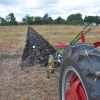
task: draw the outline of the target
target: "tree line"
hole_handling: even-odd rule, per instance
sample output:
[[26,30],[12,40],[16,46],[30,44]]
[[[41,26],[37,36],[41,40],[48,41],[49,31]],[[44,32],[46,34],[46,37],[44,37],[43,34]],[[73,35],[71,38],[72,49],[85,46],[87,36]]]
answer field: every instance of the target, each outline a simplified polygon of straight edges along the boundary
[[84,20],[82,17],[82,14],[80,13],[73,14],[69,15],[66,19],[64,19],[61,17],[60,16],[55,19],[54,19],[47,14],[49,13],[44,14],[44,16],[43,17],[39,16],[33,16],[27,15],[24,17],[23,17],[21,22],[16,21],[16,17],[15,17],[14,13],[10,13],[5,17],[7,18],[4,18],[0,16],[0,25],[37,25],[52,24],[59,24],[57,25],[61,24],[76,25],[83,25],[85,23],[96,23],[98,26],[100,23],[100,16],[85,16]]

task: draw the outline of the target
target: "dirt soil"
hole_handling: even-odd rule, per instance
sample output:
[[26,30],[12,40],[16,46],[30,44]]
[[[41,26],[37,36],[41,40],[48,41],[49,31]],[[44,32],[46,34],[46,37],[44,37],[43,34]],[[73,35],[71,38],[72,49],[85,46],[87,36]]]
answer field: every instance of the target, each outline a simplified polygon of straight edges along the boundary
[[58,74],[57,70],[54,74],[50,74],[50,79],[47,78],[47,76],[46,71],[41,70],[41,67],[38,65],[24,69],[24,71],[21,71],[20,64],[21,59],[21,55],[19,56],[15,56],[3,58],[0,59],[0,100],[59,100],[58,89]]

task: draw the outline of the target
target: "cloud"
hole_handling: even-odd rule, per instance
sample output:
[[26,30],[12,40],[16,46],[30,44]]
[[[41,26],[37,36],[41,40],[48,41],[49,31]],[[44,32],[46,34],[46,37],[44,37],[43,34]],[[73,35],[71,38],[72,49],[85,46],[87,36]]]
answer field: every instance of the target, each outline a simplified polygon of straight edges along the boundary
[[10,13],[14,13],[15,16],[18,21],[22,21],[20,20],[27,14],[29,14],[31,16],[41,16],[41,17],[46,13],[50,14],[48,15],[50,16],[54,18],[54,19],[60,16],[65,19],[71,14],[76,13],[81,13],[83,16],[88,15],[100,15],[100,6],[99,8],[100,3],[99,0],[80,0],[82,1],[78,0],[0,0],[0,16],[5,17]]
[[25,1],[26,0],[0,0],[0,4],[3,5],[7,6],[19,4]]

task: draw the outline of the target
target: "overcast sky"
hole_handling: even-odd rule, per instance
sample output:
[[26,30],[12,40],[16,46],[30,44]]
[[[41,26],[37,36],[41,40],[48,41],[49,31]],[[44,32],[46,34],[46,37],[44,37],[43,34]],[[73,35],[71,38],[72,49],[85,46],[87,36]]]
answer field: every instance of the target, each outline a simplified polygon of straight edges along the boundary
[[100,16],[100,0],[0,0],[0,16],[5,18],[9,13],[14,13],[15,16],[17,21],[21,21],[23,17],[27,14],[29,14],[31,16],[39,16],[43,17],[44,14],[48,13],[48,15],[52,17],[54,19],[60,16],[65,19],[69,16],[68,15],[77,13],[81,13],[83,16],[84,17],[86,15],[91,15],[95,16],[96,15]]

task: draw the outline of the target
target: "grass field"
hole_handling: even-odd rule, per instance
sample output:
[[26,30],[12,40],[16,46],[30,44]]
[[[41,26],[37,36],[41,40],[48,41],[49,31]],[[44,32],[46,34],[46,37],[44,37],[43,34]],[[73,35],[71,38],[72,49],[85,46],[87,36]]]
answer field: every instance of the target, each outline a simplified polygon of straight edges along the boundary
[[[27,29],[29,27],[25,26],[0,26],[0,92],[0,100],[59,100],[58,85],[58,72],[56,71],[55,73],[50,75],[50,79],[47,79],[47,76],[45,71],[40,70],[40,66],[39,65],[35,65],[37,66],[27,68],[23,71],[21,71],[20,64],[21,60],[21,56],[23,52],[23,50],[25,46]],[[61,42],[65,42],[70,43],[70,41],[74,39],[74,38],[83,28],[83,26],[79,26],[55,25],[39,25],[37,26],[32,26],[35,30],[47,40],[50,44],[54,46],[55,43]],[[86,35],[86,41],[92,43],[97,42],[95,41],[100,41],[100,27],[98,26],[97,26]]]
[[[69,26],[71,25],[67,26],[65,25],[59,26],[61,25],[57,25],[55,26],[37,26],[39,27],[35,26],[32,26],[37,32],[41,34],[44,38],[48,40],[49,42],[50,43],[54,46],[55,43],[61,42],[65,42],[70,43],[75,37],[84,27],[85,26]],[[94,43],[95,42],[100,40],[100,26],[96,26],[94,29],[89,32],[86,36],[86,42]],[[90,26],[86,29],[92,28],[92,26]]]

